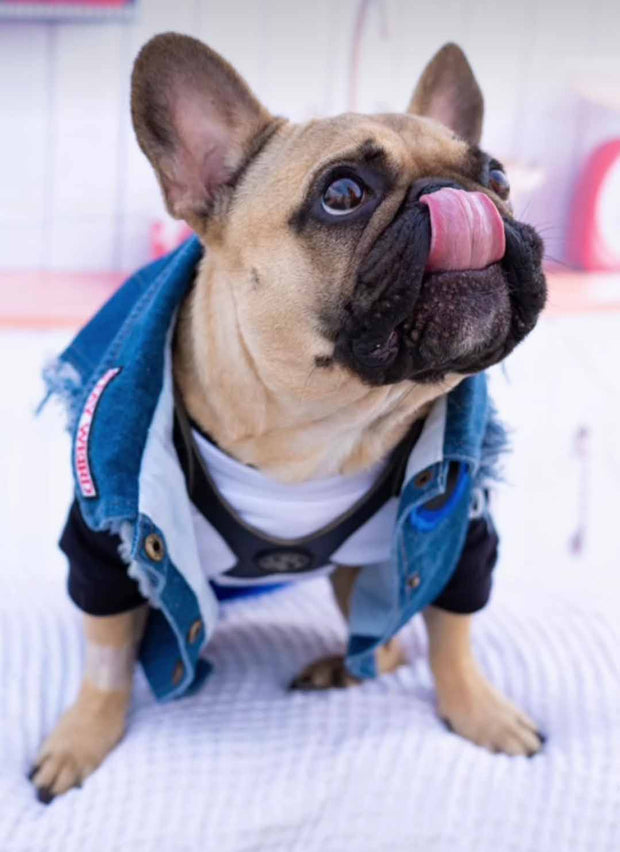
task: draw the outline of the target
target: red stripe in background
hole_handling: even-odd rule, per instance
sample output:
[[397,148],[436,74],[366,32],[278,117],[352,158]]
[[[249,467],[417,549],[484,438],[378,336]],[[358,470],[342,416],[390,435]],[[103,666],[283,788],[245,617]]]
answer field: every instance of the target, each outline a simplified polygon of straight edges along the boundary
[[73,273],[51,272],[0,272],[0,328],[76,328],[83,324],[105,302],[127,277],[125,273]]

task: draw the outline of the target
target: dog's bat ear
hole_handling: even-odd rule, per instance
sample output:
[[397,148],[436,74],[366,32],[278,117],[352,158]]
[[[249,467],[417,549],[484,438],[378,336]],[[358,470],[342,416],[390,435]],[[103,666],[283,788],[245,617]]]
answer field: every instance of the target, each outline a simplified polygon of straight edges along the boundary
[[175,217],[184,219],[194,226],[205,220],[213,208],[214,201],[243,165],[259,137],[266,132],[273,119],[230,64],[200,41],[184,35],[165,33],[150,40],[141,50],[134,64],[131,87],[131,112],[138,143],[156,171],[169,212]]
[[478,144],[481,136],[484,107],[483,97],[470,65],[464,53],[459,46],[453,43],[448,43],[441,48],[430,61],[424,70],[413,94],[407,112],[433,118],[451,129],[461,137],[472,144]]

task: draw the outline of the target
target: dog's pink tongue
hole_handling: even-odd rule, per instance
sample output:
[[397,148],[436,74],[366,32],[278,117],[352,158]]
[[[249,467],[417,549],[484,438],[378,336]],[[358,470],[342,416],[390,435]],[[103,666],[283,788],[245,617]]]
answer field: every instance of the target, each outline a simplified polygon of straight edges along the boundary
[[435,192],[421,196],[419,200],[428,207],[430,216],[431,242],[427,270],[455,270],[482,269],[501,259],[505,252],[505,234],[503,221],[493,202],[482,192],[468,192],[451,188],[444,188]]

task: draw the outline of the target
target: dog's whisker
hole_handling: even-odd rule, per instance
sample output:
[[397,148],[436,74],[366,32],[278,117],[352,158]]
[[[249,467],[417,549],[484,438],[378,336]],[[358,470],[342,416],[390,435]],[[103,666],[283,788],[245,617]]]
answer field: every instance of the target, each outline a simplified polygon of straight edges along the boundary
[[553,224],[547,225],[537,225],[536,227],[537,231],[541,234],[560,234],[564,231],[561,227]]
[[573,270],[575,268],[571,264],[565,261],[555,257],[549,254],[545,253],[544,258],[542,258],[546,261],[550,261],[565,268],[569,270]]

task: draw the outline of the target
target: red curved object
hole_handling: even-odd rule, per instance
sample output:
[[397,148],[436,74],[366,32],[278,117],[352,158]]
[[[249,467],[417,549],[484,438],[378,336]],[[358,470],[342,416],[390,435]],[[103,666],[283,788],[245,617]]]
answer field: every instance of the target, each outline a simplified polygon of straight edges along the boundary
[[620,139],[616,139],[602,145],[591,154],[582,170],[573,198],[569,226],[567,254],[571,263],[581,269],[603,271],[620,271],[620,245],[616,248],[605,242],[598,217],[600,198],[611,170],[620,160]]

